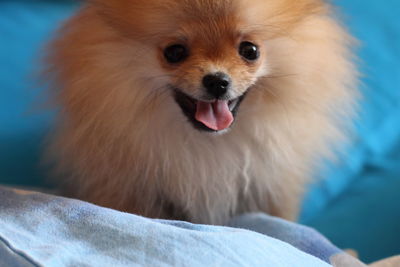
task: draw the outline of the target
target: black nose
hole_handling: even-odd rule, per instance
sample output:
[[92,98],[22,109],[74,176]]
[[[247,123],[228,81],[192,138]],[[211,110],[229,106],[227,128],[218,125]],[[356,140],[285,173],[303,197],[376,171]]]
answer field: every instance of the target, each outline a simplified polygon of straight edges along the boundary
[[231,82],[229,76],[223,73],[219,72],[213,74],[209,74],[203,77],[203,81],[202,82],[208,93],[217,98],[218,98],[224,95],[228,90]]

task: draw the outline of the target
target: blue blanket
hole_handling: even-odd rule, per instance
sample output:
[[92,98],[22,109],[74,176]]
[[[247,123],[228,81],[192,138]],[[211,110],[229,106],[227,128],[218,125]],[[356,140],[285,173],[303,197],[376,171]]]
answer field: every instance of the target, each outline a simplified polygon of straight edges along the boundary
[[[330,266],[329,263],[352,267],[363,266],[360,262],[339,250],[313,229],[261,214],[252,214],[233,219],[229,225],[237,228],[199,225],[176,221],[153,220],[100,207],[84,202],[31,192],[0,188],[0,266],[133,266],[240,266],[319,267]],[[242,228],[251,229],[258,232],[249,231]]]

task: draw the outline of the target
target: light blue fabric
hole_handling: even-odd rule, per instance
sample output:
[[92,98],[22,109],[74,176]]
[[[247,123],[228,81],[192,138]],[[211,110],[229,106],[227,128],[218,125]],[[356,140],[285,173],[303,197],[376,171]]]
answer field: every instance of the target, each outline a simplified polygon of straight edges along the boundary
[[[361,43],[359,51],[361,68],[364,74],[362,88],[364,96],[360,118],[357,122],[356,141],[343,156],[341,164],[328,166],[319,176],[326,179],[314,186],[305,202],[301,218],[301,222],[314,226],[331,239],[337,246],[354,248],[360,253],[362,258],[369,261],[400,253],[400,218],[399,197],[397,191],[400,185],[400,24],[399,16],[400,0],[335,0],[342,11],[344,19]],[[1,0],[0,5],[0,183],[32,185],[44,185],[44,173],[39,167],[39,155],[44,136],[52,122],[50,113],[38,113],[34,103],[42,97],[42,86],[34,84],[32,76],[38,68],[40,49],[58,26],[60,22],[70,15],[77,6],[77,2],[65,0]]]
[[342,251],[335,246],[319,233],[311,228],[266,215],[267,214],[258,213],[254,214],[246,214],[232,219],[228,224],[229,226],[251,230],[277,239],[290,244],[295,247],[326,262],[331,263],[330,258],[334,255],[342,253]]
[[[33,193],[17,193],[12,190],[0,188],[0,266],[35,266],[42,265],[47,267],[76,266],[233,266],[326,267],[330,265],[315,257],[305,253],[288,244],[273,238],[250,231],[234,228],[190,224],[185,222],[154,220],[99,207],[84,202]],[[321,236],[309,229],[279,220],[272,219],[265,215],[252,215],[258,218],[258,223],[269,222],[270,225],[278,225],[276,233],[298,233],[303,236],[304,244],[313,245],[314,240],[318,241]],[[324,251],[318,254],[326,259],[340,251],[328,243],[327,249],[321,249],[321,244],[325,245],[325,242],[316,242],[313,251]],[[238,218],[236,224],[243,220]],[[300,249],[302,244],[298,243]]]

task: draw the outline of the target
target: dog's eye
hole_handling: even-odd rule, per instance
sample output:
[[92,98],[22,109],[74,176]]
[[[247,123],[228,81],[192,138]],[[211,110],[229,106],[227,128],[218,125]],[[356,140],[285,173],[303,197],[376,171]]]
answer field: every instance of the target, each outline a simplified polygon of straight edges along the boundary
[[168,46],[164,51],[164,56],[167,61],[172,64],[175,64],[181,62],[187,58],[189,54],[187,49],[185,46],[178,44],[173,44],[175,45]]
[[259,58],[260,54],[259,49],[256,45],[250,42],[246,41],[244,42],[242,42],[239,47],[239,54],[245,59],[249,61],[254,61]]

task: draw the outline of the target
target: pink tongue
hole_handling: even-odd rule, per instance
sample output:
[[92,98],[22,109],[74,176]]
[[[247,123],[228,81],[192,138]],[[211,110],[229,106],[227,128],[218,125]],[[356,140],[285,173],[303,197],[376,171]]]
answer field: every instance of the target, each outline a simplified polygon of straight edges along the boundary
[[218,131],[226,129],[231,125],[234,119],[232,114],[230,110],[229,111],[228,101],[215,100],[217,101],[210,103],[198,101],[197,106],[197,110],[195,116],[196,120],[202,123],[209,128]]

